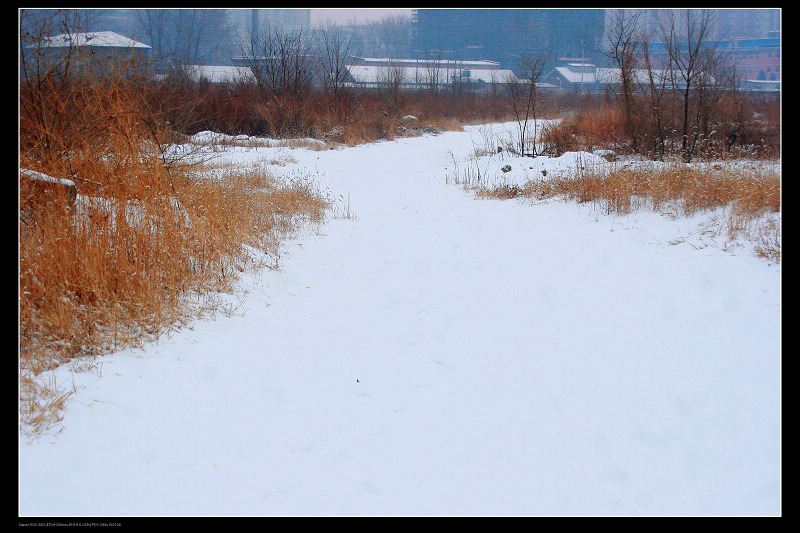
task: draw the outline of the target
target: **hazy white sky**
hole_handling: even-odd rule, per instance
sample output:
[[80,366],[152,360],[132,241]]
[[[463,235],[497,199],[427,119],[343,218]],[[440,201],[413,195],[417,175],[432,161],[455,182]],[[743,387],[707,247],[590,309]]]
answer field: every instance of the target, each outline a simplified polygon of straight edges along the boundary
[[405,14],[410,16],[412,8],[390,8],[380,9],[350,8],[340,8],[318,9],[312,8],[310,12],[312,24],[325,21],[327,19],[337,23],[347,23],[355,19],[358,24],[369,20],[382,18],[388,15]]

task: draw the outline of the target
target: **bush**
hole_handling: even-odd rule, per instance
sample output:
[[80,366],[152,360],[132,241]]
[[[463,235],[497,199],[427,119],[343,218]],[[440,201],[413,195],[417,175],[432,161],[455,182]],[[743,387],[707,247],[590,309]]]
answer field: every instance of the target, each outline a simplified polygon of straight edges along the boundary
[[582,146],[577,134],[577,125],[573,122],[568,120],[564,120],[545,124],[540,137],[541,153],[546,156],[557,157],[567,152],[580,150]]

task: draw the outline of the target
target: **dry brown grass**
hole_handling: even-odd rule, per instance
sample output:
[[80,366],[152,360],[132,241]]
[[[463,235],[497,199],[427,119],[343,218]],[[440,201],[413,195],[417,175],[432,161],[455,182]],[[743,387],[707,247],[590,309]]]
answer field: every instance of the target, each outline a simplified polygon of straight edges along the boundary
[[742,238],[753,243],[756,254],[776,262],[780,261],[780,222],[770,215],[781,211],[781,181],[779,167],[769,162],[729,162],[703,164],[665,163],[641,163],[633,165],[606,165],[577,168],[566,174],[529,181],[522,185],[503,185],[490,188],[477,187],[476,192],[480,197],[505,199],[523,197],[539,200],[554,198],[596,203],[606,214],[624,214],[643,209],[669,213],[673,216],[690,216],[699,212],[717,212],[723,215],[714,217],[715,227],[706,230],[721,236],[727,243]]
[[209,163],[192,163],[187,159],[166,154],[172,132],[144,109],[136,95],[116,81],[73,87],[70,93],[40,95],[44,103],[57,104],[63,115],[46,122],[22,113],[20,167],[76,182],[79,193],[72,206],[58,188],[45,195],[26,178],[20,178],[19,282],[19,355],[21,416],[34,428],[49,428],[69,393],[54,390],[35,376],[77,357],[101,355],[119,349],[140,345],[186,323],[201,314],[215,311],[213,294],[230,290],[237,277],[250,267],[266,264],[283,238],[303,224],[321,222],[331,202],[303,175],[280,177],[272,175],[264,164],[242,168],[230,166],[212,168]]
[[79,196],[74,213],[65,214],[54,202],[51,209],[41,208],[23,224],[20,242],[20,322],[22,367],[36,372],[78,355],[94,354],[132,344],[135,339],[155,337],[185,316],[185,296],[208,291],[224,291],[249,261],[247,246],[268,252],[303,219],[319,223],[329,203],[309,183],[297,178],[287,183],[272,176],[263,168],[225,170],[217,180],[187,180],[171,195],[129,198]]
[[19,407],[22,432],[32,435],[41,433],[54,427],[63,419],[63,411],[69,399],[75,392],[74,386],[70,388],[64,387],[55,382],[51,376],[48,380],[38,379],[30,373],[21,373],[19,380]]
[[666,160],[679,155],[686,161],[713,161],[721,159],[775,159],[780,157],[781,141],[780,104],[774,95],[722,92],[692,117],[692,122],[687,132],[687,146],[683,147],[682,130],[682,102],[668,94],[659,104],[657,115],[653,111],[653,105],[640,94],[634,94],[630,113],[627,120],[622,101],[610,99],[610,95],[548,95],[564,110],[557,115],[560,120],[547,126],[540,137],[544,155],[558,156],[567,151],[609,149],[624,155],[636,154],[651,159]]
[[[287,102],[286,106],[264,105],[264,97],[255,85],[246,83],[222,85],[200,83],[177,86],[171,85],[148,87],[142,95],[150,108],[158,109],[163,119],[168,120],[182,133],[189,135],[205,130],[229,134],[291,139],[307,137],[351,146],[359,144],[436,131],[460,130],[463,125],[508,119],[509,113],[506,100],[500,95],[464,94],[456,95],[446,92],[408,91],[395,103],[380,90],[346,89],[334,101],[320,90],[312,90],[303,101]],[[413,126],[402,119],[407,115],[413,115],[419,120]],[[286,120],[285,113],[291,114],[295,120]]]
[[615,147],[619,145],[620,136],[622,128],[622,120],[621,112],[615,107],[605,104],[601,104],[583,109],[578,113],[575,119],[575,128],[581,132],[583,142],[590,151],[595,148],[606,147]]
[[139,346],[185,324],[201,314],[216,312],[213,294],[230,291],[238,276],[250,268],[271,266],[281,239],[305,222],[320,223],[329,203],[310,183],[299,178],[284,182],[262,169],[231,169],[214,180],[197,180],[183,185],[169,202],[156,198],[126,200],[80,196],[74,213],[66,214],[59,209],[38,210],[35,219],[22,228],[20,243],[20,359],[21,413],[34,428],[45,429],[57,421],[62,402],[69,396],[36,379],[37,374],[80,356],[96,356],[118,349]]

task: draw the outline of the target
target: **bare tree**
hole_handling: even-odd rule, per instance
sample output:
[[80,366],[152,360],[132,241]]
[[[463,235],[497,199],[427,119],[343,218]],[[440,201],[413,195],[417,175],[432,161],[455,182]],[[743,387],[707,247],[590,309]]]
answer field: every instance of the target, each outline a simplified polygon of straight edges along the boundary
[[390,63],[389,65],[381,68],[378,73],[378,83],[384,90],[387,97],[395,112],[399,112],[402,102],[402,94],[403,86],[406,82],[406,74],[405,70],[402,66]]
[[144,36],[150,43],[157,58],[169,63],[186,64],[191,62],[203,63],[217,57],[216,51],[225,43],[229,41],[230,29],[227,23],[225,9],[142,9],[136,11],[138,22]]
[[428,55],[425,61],[425,66],[422,73],[422,82],[429,92],[435,95],[439,92],[440,88],[446,83],[446,73],[443,66],[442,53],[440,50],[428,51]]
[[268,111],[263,112],[272,124],[273,133],[281,135],[296,132],[300,126],[302,112],[314,83],[315,76],[319,69],[316,56],[312,54],[312,43],[307,33],[301,29],[285,32],[276,27],[265,31],[250,42],[240,42],[240,48],[253,74],[256,86],[265,98]]
[[695,92],[694,120],[689,142],[688,150],[691,155],[708,153],[713,144],[712,136],[720,122],[723,107],[728,100],[736,101],[738,94],[735,68],[721,56],[707,64],[705,75],[701,76],[696,84]]
[[39,84],[48,79],[52,81],[57,79],[64,84],[72,73],[76,57],[80,52],[77,41],[68,38],[56,48],[50,48],[46,42],[49,38],[62,34],[69,36],[85,31],[97,15],[95,10],[81,9],[21,9],[19,22],[20,34],[19,44],[20,64],[20,77],[25,80],[35,80]]
[[[86,30],[95,14],[92,10],[64,9],[21,9],[19,15],[19,68],[20,142],[25,144],[25,150],[47,164],[63,159],[63,155],[73,147],[65,146],[80,127],[77,123],[63,118],[69,115],[71,97],[79,88],[75,81],[81,75],[94,73],[91,67],[87,53],[72,36]],[[53,43],[51,38],[64,34],[65,38],[57,43]]]
[[644,96],[647,105],[643,107],[644,120],[650,123],[649,132],[647,136],[649,140],[648,147],[651,156],[656,160],[662,160],[666,152],[667,128],[666,91],[670,77],[664,69],[658,69],[654,62],[647,42],[650,40],[645,38],[644,44],[641,48],[643,65],[645,73],[645,79],[639,83],[641,92]]
[[278,27],[266,30],[251,43],[240,42],[241,52],[253,74],[259,88],[265,93],[273,95],[281,95],[290,93],[299,94],[305,93],[311,88],[316,67],[313,60],[312,44],[306,33],[301,29],[283,33]]
[[634,125],[635,88],[638,63],[638,53],[641,42],[638,35],[641,11],[629,13],[625,10],[620,9],[612,12],[609,21],[609,29],[607,34],[608,44],[608,55],[620,71],[620,92],[617,96],[621,102],[624,116],[624,128],[626,137],[631,141],[633,150],[637,152],[639,143],[638,134]]
[[[538,132],[537,115],[541,102],[541,95],[538,90],[538,83],[542,76],[548,58],[542,54],[537,56],[522,56],[519,67],[520,75],[517,79],[507,80],[512,109],[518,129],[518,146],[520,155],[529,155],[534,158],[537,154],[536,143]],[[525,152],[528,145],[530,146],[530,151]]]
[[686,9],[678,11],[669,11],[661,25],[661,34],[668,53],[669,68],[672,78],[672,87],[681,100],[681,150],[684,161],[690,162],[695,152],[698,133],[697,113],[692,114],[692,105],[697,106],[702,99],[703,92],[713,80],[713,74],[722,62],[722,52],[709,42],[718,13],[713,10],[700,10]]
[[320,62],[319,67],[322,87],[339,117],[341,118],[343,111],[343,98],[345,94],[346,84],[350,79],[347,67],[347,62],[350,57],[358,55],[360,51],[359,45],[352,32],[347,32],[342,28],[329,22],[318,29],[317,53]]

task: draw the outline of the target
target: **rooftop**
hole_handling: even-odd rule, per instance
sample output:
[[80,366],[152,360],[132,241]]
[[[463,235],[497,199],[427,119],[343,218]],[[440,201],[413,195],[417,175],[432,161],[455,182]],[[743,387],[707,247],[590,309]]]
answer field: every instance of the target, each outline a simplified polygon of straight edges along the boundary
[[119,34],[109,31],[96,32],[68,33],[47,37],[38,46],[44,48],[70,47],[87,46],[109,47],[124,48],[151,48],[150,46]]

